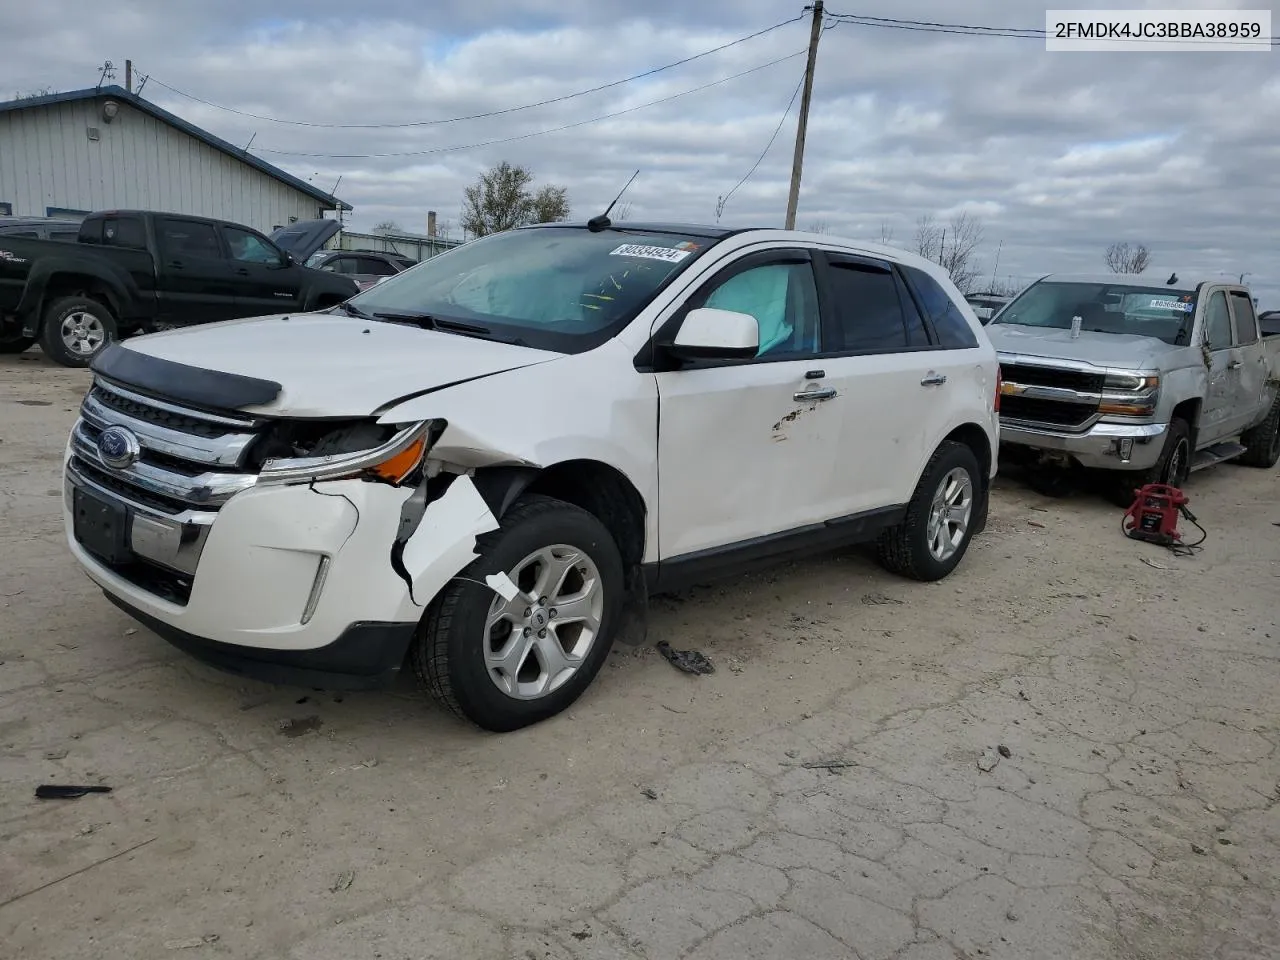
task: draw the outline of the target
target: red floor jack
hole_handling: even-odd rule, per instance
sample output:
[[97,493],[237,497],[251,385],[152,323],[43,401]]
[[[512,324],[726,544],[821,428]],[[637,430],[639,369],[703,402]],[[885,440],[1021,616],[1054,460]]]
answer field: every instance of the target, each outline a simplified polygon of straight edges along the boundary
[[[1187,507],[1189,499],[1179,488],[1164,484],[1148,484],[1136,490],[1134,502],[1127,510],[1122,521],[1122,529],[1125,535],[1133,539],[1164,546],[1180,555],[1189,555],[1204,542],[1207,534]],[[1201,538],[1193,544],[1185,543],[1177,527],[1179,514],[1183,516],[1201,532]]]

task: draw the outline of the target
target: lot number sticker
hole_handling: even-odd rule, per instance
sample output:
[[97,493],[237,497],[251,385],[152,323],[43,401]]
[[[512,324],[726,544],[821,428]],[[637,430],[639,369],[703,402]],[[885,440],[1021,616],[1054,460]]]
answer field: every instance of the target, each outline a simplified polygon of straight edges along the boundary
[[610,255],[635,257],[659,260],[674,263],[680,262],[688,256],[691,251],[654,246],[635,244],[624,244],[611,251]]
[[1189,313],[1194,311],[1194,304],[1171,299],[1152,299],[1149,304],[1149,308],[1156,309],[1163,309]]

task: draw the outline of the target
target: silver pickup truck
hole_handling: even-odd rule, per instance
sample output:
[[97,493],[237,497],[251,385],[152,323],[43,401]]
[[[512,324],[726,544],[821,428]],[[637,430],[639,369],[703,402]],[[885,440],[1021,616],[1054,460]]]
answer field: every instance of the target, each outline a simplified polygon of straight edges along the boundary
[[1036,468],[1041,478],[1063,466],[1119,471],[1117,496],[1145,483],[1181,484],[1190,471],[1227,460],[1268,468],[1280,459],[1280,336],[1261,333],[1252,297],[1245,286],[1214,280],[1183,282],[1174,274],[1167,283],[1135,276],[1110,274],[1099,276],[1049,275],[1035,282],[999,312],[985,327],[1001,361],[1001,455]]

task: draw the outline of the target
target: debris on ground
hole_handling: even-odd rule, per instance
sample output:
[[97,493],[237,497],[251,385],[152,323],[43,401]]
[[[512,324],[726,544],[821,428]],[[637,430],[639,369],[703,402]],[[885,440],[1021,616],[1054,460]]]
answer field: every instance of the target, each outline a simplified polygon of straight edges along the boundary
[[1027,524],[1035,528],[1044,529],[1047,527],[1044,523],[1034,520],[1027,520]]
[[330,893],[335,893],[347,890],[351,887],[354,881],[355,873],[353,870],[344,871],[339,874],[330,888]]
[[861,602],[866,605],[901,605],[903,601],[880,594],[869,594],[862,597]]
[[651,800],[654,800],[658,799],[658,794],[653,788],[644,788],[641,792],[643,796]]
[[219,936],[215,934],[211,934],[203,937],[180,940],[169,940],[164,943],[165,948],[171,950],[191,949],[215,943],[219,940]]
[[295,738],[317,730],[322,726],[322,720],[317,714],[302,718],[292,718],[281,721],[278,728],[280,733],[287,737]]
[[848,760],[834,759],[834,760],[802,762],[801,767],[807,769],[824,769],[833,774],[837,773],[845,769],[857,766],[857,762]]
[[1197,843],[1192,842],[1191,847],[1193,852],[1199,855],[1206,855],[1207,851],[1206,848]]
[[978,768],[981,772],[988,773],[994,770],[999,762],[999,756],[986,751],[977,761]]
[[112,787],[99,785],[64,785],[42,784],[35,789],[35,797],[39,799],[73,799],[81,797],[89,793],[108,793],[112,791]]
[[47,751],[44,755],[44,760],[54,761],[63,759],[68,756],[68,751],[64,749]]
[[694,650],[682,651],[673,649],[667,641],[661,641],[656,645],[660,654],[674,666],[678,669],[689,674],[702,675],[714,673],[714,664],[702,653]]
[[1219,837],[1217,841],[1220,845],[1227,846],[1231,845],[1232,841],[1226,837]]
[[1168,570],[1169,567],[1145,557],[1140,557],[1141,561],[1145,564],[1153,568],[1160,570]]
[[1004,744],[1000,744],[997,749],[1001,757],[1006,758],[1011,758],[1012,754],[1010,748]]

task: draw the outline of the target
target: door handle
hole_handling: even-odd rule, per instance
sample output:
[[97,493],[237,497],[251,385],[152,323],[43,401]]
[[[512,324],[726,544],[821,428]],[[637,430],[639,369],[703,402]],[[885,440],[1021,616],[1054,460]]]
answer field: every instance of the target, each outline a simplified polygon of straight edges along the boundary
[[177,269],[183,269],[184,265],[183,261],[177,260],[171,260],[168,265],[170,268]]
[[797,392],[793,394],[793,399],[798,402],[823,401],[833,398],[837,395],[837,391],[833,388],[828,387],[806,390],[808,391]]
[[920,381],[922,386],[928,386],[941,385],[947,383],[947,376],[930,372],[925,378]]
[[250,271],[246,268],[240,268],[236,270],[236,274],[240,276],[248,276]]

